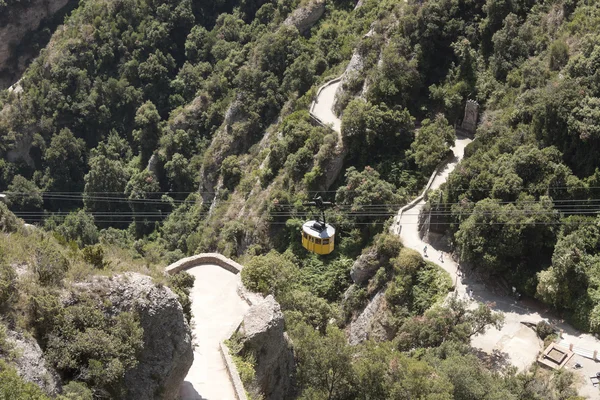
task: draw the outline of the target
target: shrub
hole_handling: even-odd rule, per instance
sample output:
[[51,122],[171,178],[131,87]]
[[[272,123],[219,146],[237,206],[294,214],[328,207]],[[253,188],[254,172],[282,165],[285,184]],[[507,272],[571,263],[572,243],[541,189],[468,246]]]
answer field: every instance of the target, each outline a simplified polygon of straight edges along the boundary
[[87,245],[92,245],[98,242],[99,235],[97,227],[95,225],[93,216],[85,213],[85,212],[81,210],[75,213],[70,213],[65,219],[63,223],[56,228],[56,232],[63,236],[68,241],[76,241],[79,247],[81,248]]
[[555,333],[555,330],[553,326],[545,321],[541,321],[536,324],[536,332],[539,337],[543,340],[547,337]]
[[11,266],[4,263],[0,260],[0,307],[1,307],[10,302],[11,299],[15,296],[17,292],[16,283],[17,274]]
[[233,190],[235,186],[240,182],[241,176],[240,161],[237,156],[231,155],[224,159],[221,166],[221,173],[223,177],[223,183],[227,189]]
[[555,71],[559,70],[566,65],[569,59],[569,50],[568,46],[564,40],[556,40],[551,44],[550,49],[550,59],[549,63],[550,69]]
[[241,272],[242,281],[246,288],[264,295],[283,292],[293,283],[298,274],[298,268],[295,264],[284,257],[276,251],[272,251],[267,254],[253,257]]
[[86,246],[83,250],[83,259],[98,269],[102,269],[106,268],[110,263],[104,260],[104,248],[100,245],[94,245],[92,246]]
[[93,394],[91,390],[85,384],[81,382],[71,381],[67,385],[63,386],[63,391],[62,395],[58,397],[58,400],[93,400]]
[[194,286],[195,277],[187,272],[183,271],[169,277],[169,285],[170,287],[178,297],[179,302],[182,306],[184,314],[188,323],[190,322],[192,317],[191,308],[191,300],[189,297],[190,289]]
[[64,277],[69,267],[69,263],[68,261],[57,248],[57,247],[46,240],[41,243],[35,250],[35,261],[34,270],[39,280],[42,285],[56,285],[60,283]]
[[425,262],[422,257],[417,251],[407,248],[402,248],[399,253],[398,257],[391,261],[395,272],[402,274],[413,274],[424,266]]
[[17,218],[8,208],[4,203],[0,201],[0,231],[7,232],[13,232],[17,231],[19,227],[23,222]]
[[7,364],[4,360],[0,360],[0,399],[7,399],[47,400],[50,398],[46,396],[39,387],[32,383],[27,382],[19,376],[15,368]]

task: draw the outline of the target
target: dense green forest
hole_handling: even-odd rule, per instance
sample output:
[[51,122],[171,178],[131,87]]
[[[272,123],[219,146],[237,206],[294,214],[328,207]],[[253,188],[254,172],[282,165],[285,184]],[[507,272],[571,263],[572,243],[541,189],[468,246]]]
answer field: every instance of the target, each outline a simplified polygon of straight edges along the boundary
[[[480,102],[480,124],[463,160],[428,206],[440,214],[461,260],[486,278],[502,277],[528,295],[540,299],[587,331],[600,333],[600,220],[595,216],[600,186],[600,33],[600,2],[578,0],[409,0],[326,1],[323,18],[303,32],[283,21],[297,8],[312,2],[303,0],[120,0],[116,1],[82,0],[21,78],[22,92],[0,91],[0,190],[7,193],[8,208],[27,222],[41,225],[53,258],[68,253],[79,264],[80,275],[65,265],[48,278],[38,273],[40,287],[58,285],[62,279],[80,280],[94,271],[106,274],[126,270],[119,257],[156,276],[160,266],[198,252],[217,251],[244,262],[243,281],[249,289],[276,295],[297,350],[300,399],[574,399],[573,378],[567,371],[552,376],[541,371],[496,373],[478,360],[469,347],[471,337],[503,319],[483,304],[473,311],[457,297],[442,303],[452,285],[442,271],[387,233],[391,215],[418,194],[439,162],[447,157],[468,98]],[[338,233],[335,253],[321,258],[307,254],[298,241],[301,224],[313,214],[301,204],[318,193],[338,204],[328,217]],[[349,347],[342,332],[348,321],[381,289],[389,306],[388,327],[393,340]],[[311,120],[308,109],[320,84],[343,73],[354,53],[362,59],[362,70],[346,79],[335,107],[342,120],[341,137]],[[119,393],[119,374],[78,379],[77,362],[62,370],[63,377],[103,393]],[[378,272],[367,284],[350,287],[349,270],[361,252],[376,252]],[[18,323],[35,332],[46,349],[48,333],[39,332],[35,313]],[[27,233],[4,221],[4,209],[0,225],[15,240],[27,241]],[[340,147],[345,150],[340,174],[329,176]],[[133,355],[119,350],[111,356],[127,369]],[[99,321],[104,330],[120,322],[135,332],[135,321]],[[19,258],[6,242],[3,267]],[[171,282],[185,304],[187,282]],[[3,271],[0,279],[9,289],[17,277]],[[23,298],[38,299],[37,286],[21,291]],[[22,3],[0,0],[0,10]],[[13,380],[10,370],[0,365],[0,373]],[[51,297],[39,312],[50,312]],[[56,365],[63,354],[52,348]]]

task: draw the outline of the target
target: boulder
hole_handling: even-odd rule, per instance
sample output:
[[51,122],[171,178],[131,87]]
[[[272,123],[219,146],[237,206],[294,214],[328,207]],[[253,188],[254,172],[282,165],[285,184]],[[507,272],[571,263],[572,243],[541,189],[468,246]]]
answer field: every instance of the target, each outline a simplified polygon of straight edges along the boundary
[[380,266],[379,257],[375,249],[371,249],[371,250],[361,255],[354,263],[351,269],[350,274],[352,280],[357,284],[362,284],[367,282],[371,278],[375,275]]
[[250,352],[256,355],[256,379],[260,389],[266,400],[284,399],[292,398],[295,390],[295,362],[291,342],[284,330],[284,318],[279,305],[271,294],[262,301],[252,306],[245,315],[239,330],[244,352]]
[[193,362],[193,353],[191,331],[177,297],[168,287],[155,284],[151,277],[135,273],[127,273],[113,277],[95,277],[92,282],[76,284],[79,288],[100,295],[106,304],[111,304],[111,312],[121,312],[128,311],[135,312],[139,317],[140,324],[144,331],[144,347],[138,358],[139,364],[125,373],[124,382],[128,391],[126,399],[137,400],[173,400],[177,398],[179,388]]
[[26,381],[36,384],[47,394],[54,397],[60,393],[61,389],[60,380],[58,375],[46,362],[42,351],[39,345],[32,337],[25,336],[19,332],[7,330],[7,343],[13,348],[14,352],[17,356],[14,361],[14,365],[19,375]]
[[306,5],[295,10],[284,22],[284,24],[296,27],[301,34],[305,33],[309,29],[321,18],[325,10],[325,0],[312,0]]

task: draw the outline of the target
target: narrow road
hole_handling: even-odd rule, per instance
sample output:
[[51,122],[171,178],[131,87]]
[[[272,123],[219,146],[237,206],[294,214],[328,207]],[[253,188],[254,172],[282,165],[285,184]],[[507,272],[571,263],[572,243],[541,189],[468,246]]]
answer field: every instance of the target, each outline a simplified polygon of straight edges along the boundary
[[333,112],[333,107],[335,99],[335,94],[341,83],[339,80],[338,82],[332,83],[322,88],[311,110],[312,114],[322,121],[323,123],[327,125],[331,124],[334,131],[341,134],[341,121]]
[[183,400],[235,400],[235,394],[226,367],[219,350],[219,344],[228,337],[232,328],[241,322],[244,314],[249,307],[247,303],[237,295],[237,289],[240,282],[240,275],[228,271],[216,265],[201,265],[186,270],[196,278],[191,294],[193,320],[192,318],[193,341],[196,346],[194,350],[194,361],[180,389],[179,398]]

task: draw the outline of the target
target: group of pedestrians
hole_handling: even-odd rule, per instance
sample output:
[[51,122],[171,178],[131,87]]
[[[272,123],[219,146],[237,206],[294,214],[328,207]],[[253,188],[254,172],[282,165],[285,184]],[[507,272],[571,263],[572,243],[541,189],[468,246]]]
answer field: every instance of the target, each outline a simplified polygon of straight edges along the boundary
[[[457,264],[457,271],[456,273],[458,277],[462,277],[463,276],[463,272],[460,268],[460,264]],[[443,264],[444,260],[444,252],[442,251],[441,250],[438,259],[438,261],[442,262]],[[427,251],[428,247],[429,246],[425,245],[423,252],[424,257],[427,258],[428,256]],[[469,288],[468,294],[469,298],[473,300],[473,290]]]
[[[444,252],[440,251],[440,256],[439,254],[438,261],[439,261],[443,263],[444,261]],[[423,250],[424,257],[428,258],[427,251],[427,245],[426,245]]]

